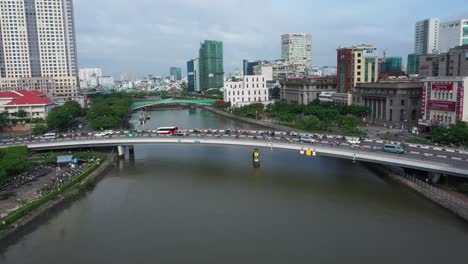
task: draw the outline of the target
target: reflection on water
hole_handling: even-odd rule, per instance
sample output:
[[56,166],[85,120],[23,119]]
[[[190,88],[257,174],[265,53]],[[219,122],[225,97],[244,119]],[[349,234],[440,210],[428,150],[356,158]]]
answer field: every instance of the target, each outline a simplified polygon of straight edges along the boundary
[[[6,249],[0,260],[6,263],[132,263],[459,263],[468,242],[468,231],[466,225],[444,210],[398,185],[390,184],[358,164],[333,158],[305,157],[291,151],[260,149],[262,168],[254,169],[251,163],[252,147],[188,145],[150,145],[135,147],[135,160],[118,162],[93,191]],[[188,125],[182,127],[202,127],[204,123],[215,128],[233,124],[228,121],[214,123],[217,117],[198,109],[192,117],[189,109],[173,112],[174,121],[163,112],[154,112],[153,125]],[[212,121],[194,122],[201,115]]]

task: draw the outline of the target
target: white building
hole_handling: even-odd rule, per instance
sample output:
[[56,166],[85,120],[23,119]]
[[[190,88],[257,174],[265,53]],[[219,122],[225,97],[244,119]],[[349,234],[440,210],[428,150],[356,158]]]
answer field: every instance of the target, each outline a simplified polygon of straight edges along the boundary
[[15,90],[17,91],[5,92],[0,92],[0,112],[6,111],[10,114],[10,118],[14,118],[13,113],[16,113],[20,110],[25,110],[28,114],[25,119],[41,118],[45,119],[50,111],[54,106],[54,102],[44,96],[46,95],[38,91]]
[[451,49],[463,45],[468,44],[468,19],[461,19],[457,20],[448,22],[440,23],[440,32],[439,49],[440,53],[446,53]]
[[232,107],[240,107],[254,103],[261,103],[265,105],[269,104],[269,92],[266,83],[266,78],[261,75],[252,75],[248,76],[244,76],[243,79],[233,81],[229,81],[224,83],[224,101],[230,102]]
[[323,67],[322,68],[322,76],[336,76],[337,72],[337,70],[336,66],[325,66]]
[[281,44],[282,50],[282,59],[285,61],[293,64],[302,65],[305,67],[310,67],[312,63],[312,52],[311,54],[312,46],[312,39],[311,35],[301,34],[285,34],[281,36],[282,46]]
[[463,121],[468,122],[468,94],[465,90],[468,85],[468,77],[448,76],[450,77],[431,77],[424,79],[424,85],[422,95],[422,120],[419,120],[419,125],[427,127],[438,125],[446,126],[455,124],[458,121]]
[[72,0],[16,0],[12,1],[0,0],[0,7],[0,89],[4,91],[23,89],[23,82],[34,83],[37,79],[39,83],[47,79],[51,82],[52,96],[57,97],[70,97],[78,94],[77,59],[74,21]]
[[99,85],[104,86],[110,86],[114,85],[114,78],[111,76],[102,76],[98,78]]
[[100,68],[84,68],[79,70],[79,79],[82,80],[86,81],[90,81],[93,76],[97,77],[101,77],[102,75],[102,69]]
[[414,54],[437,54],[439,47],[439,18],[432,18],[416,22],[415,27],[415,35]]

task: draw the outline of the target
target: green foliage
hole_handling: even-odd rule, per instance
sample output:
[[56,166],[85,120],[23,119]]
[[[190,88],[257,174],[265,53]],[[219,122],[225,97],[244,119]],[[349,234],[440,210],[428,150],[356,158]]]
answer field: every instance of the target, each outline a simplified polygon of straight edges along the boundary
[[206,94],[206,95],[218,97],[218,98],[222,98],[223,96],[223,92],[222,92],[218,89],[211,89],[207,91]]
[[110,95],[103,95],[95,98],[93,106],[87,115],[87,119],[91,127],[96,130],[103,129],[109,129],[120,128],[124,126],[124,121],[130,111],[132,100],[131,96],[124,94],[112,94]]
[[1,112],[0,113],[0,132],[4,127],[5,129],[8,125],[8,117],[9,115],[7,111],[3,111]]
[[[67,183],[61,188],[47,194],[43,196],[39,199],[30,203],[30,204],[24,206],[12,214],[6,217],[3,221],[5,223],[0,223],[0,230],[20,219],[24,216],[45,203],[55,198],[80,182],[100,166],[96,162],[78,177]],[[100,157],[103,162],[102,156]],[[70,197],[69,195],[66,197]]]
[[11,177],[22,173],[27,171],[31,169],[31,164],[27,157],[27,146],[16,146],[14,147],[9,147],[0,149],[0,185],[2,184]]
[[279,100],[280,98],[280,89],[279,87],[275,87],[273,89],[272,87],[269,91],[270,95],[273,99]]
[[20,121],[23,122],[26,117],[28,116],[28,112],[23,109],[18,110],[15,114],[16,118]]
[[433,142],[436,143],[446,145],[451,145],[451,144],[459,146],[468,146],[468,126],[466,122],[459,121],[452,127],[435,127],[432,131]]
[[407,139],[406,138],[406,142],[412,143],[425,144],[430,144],[431,142],[427,139],[419,137],[411,137]]
[[39,124],[35,124],[32,130],[33,135],[40,135],[45,134],[48,130],[48,129],[45,123],[37,123]]
[[277,119],[288,124],[293,123],[296,128],[309,131],[339,132],[348,135],[365,136],[365,133],[358,129],[359,119],[368,115],[369,111],[368,107],[354,106],[344,106],[329,104],[321,104],[318,102],[314,102],[308,105],[293,104],[289,104],[285,102],[277,102],[269,107],[269,116]]
[[46,122],[49,129],[56,129],[60,131],[64,131],[68,129],[70,124],[73,120],[75,118],[82,116],[83,111],[80,105],[75,101],[68,101],[62,106],[56,107],[48,114]]
[[251,118],[255,118],[260,119],[261,117],[261,115],[264,111],[264,105],[260,103],[256,103],[248,105],[238,108],[234,109],[233,112],[235,114]]

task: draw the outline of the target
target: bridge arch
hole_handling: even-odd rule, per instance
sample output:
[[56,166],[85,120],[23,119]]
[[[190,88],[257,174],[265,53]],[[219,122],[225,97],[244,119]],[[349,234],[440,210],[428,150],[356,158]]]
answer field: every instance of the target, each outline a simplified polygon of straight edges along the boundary
[[211,99],[175,99],[169,98],[171,99],[165,99],[148,101],[134,102],[131,107],[133,111],[147,107],[153,106],[156,105],[168,105],[173,104],[190,105],[211,106],[217,100]]

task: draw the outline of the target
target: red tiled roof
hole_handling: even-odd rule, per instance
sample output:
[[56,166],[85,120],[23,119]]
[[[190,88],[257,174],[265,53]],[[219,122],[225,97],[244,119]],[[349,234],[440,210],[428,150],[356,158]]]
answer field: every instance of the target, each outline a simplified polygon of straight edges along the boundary
[[9,99],[9,98],[13,98],[14,99],[5,105],[47,105],[54,104],[54,102],[47,98],[46,98],[44,94],[38,91],[16,90],[18,91],[6,92],[0,92],[0,98]]

